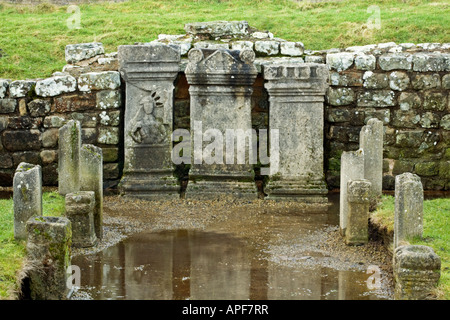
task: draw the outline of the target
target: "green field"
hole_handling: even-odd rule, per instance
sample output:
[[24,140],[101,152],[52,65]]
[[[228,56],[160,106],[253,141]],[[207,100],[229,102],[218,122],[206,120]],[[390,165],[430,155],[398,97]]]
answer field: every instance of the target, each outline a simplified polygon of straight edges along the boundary
[[[270,31],[276,36],[287,40],[303,42],[306,49],[316,50],[393,41],[399,43],[450,42],[448,28],[450,24],[450,4],[448,0],[423,1],[415,0],[402,0],[366,1],[362,0],[338,1],[254,0],[247,1],[205,0],[190,1],[174,0],[155,1],[145,0],[132,0],[121,3],[113,3],[79,4],[79,29],[72,28],[76,12],[67,12],[68,6],[57,6],[47,3],[31,6],[0,4],[0,47],[4,55],[0,60],[0,78],[17,79],[47,77],[56,71],[60,71],[65,64],[64,49],[67,44],[98,41],[105,45],[107,52],[117,51],[117,45],[152,41],[159,33],[172,34],[184,34],[184,24],[189,22],[223,20],[247,20],[252,27]],[[376,25],[378,17],[380,23]]]
[[[419,245],[424,245],[432,247],[435,252],[441,257],[441,276],[436,293],[439,299],[450,300],[450,210],[450,199],[435,199],[424,201],[423,237],[420,239],[413,239],[410,244]],[[376,211],[371,213],[371,217],[379,226],[386,227],[387,232],[393,234],[394,226],[394,221],[395,199],[393,196],[383,196],[383,200],[382,204]]]

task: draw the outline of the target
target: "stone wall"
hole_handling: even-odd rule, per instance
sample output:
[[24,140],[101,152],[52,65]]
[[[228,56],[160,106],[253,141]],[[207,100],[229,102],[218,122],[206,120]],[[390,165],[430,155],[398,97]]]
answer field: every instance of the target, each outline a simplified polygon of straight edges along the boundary
[[74,70],[70,73],[57,72],[52,77],[45,79],[22,80],[12,81],[0,79],[0,185],[5,186],[11,185],[14,172],[19,162],[25,162],[42,165],[43,183],[47,185],[57,185],[58,147],[58,129],[70,120],[79,120],[82,127],[82,143],[96,145],[102,148],[104,163],[103,168],[106,187],[116,184],[121,174],[120,164],[122,151],[121,141],[122,101],[123,96],[120,76],[118,71],[110,71],[118,66],[100,65],[97,60],[112,58],[101,54],[90,60],[78,62],[64,69]]
[[[359,132],[368,119],[375,117],[384,122],[384,168],[383,189],[394,189],[394,176],[406,172],[412,172],[420,176],[425,190],[450,190],[450,108],[450,44],[401,44],[387,43],[375,45],[318,51],[304,50],[301,42],[290,42],[273,37],[272,33],[253,30],[245,24],[240,26],[247,34],[238,38],[201,36],[189,34],[196,28],[210,31],[207,26],[186,26],[187,35],[161,35],[154,42],[181,45],[182,56],[179,74],[175,81],[174,104],[174,129],[183,128],[189,129],[190,99],[185,73],[187,51],[193,47],[211,47],[220,44],[232,49],[240,45],[255,50],[256,56],[255,64],[259,73],[253,86],[252,105],[252,125],[255,129],[268,127],[269,102],[261,70],[265,63],[276,61],[327,63],[330,70],[330,86],[326,96],[325,115],[325,173],[329,189],[339,187],[340,158],[343,151],[358,150]],[[58,128],[71,119],[81,120],[83,135],[83,143],[95,144],[103,149],[105,186],[115,185],[121,177],[123,162],[123,133],[124,83],[119,77],[116,53],[105,54],[101,44],[67,46],[65,55],[68,62],[61,73],[55,73],[51,78],[19,81],[0,80],[0,185],[11,185],[14,171],[20,161],[42,165],[44,185],[57,185],[57,154]],[[275,53],[261,52],[262,44],[273,49]]]

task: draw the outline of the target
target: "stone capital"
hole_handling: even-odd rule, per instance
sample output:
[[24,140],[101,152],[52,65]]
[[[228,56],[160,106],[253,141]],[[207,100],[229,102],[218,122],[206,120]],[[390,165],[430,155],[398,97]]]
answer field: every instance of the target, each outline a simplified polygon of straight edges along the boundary
[[153,43],[148,45],[123,45],[118,47],[119,70],[123,78],[128,82],[138,82],[144,80],[169,80],[173,81],[179,72],[180,52],[180,47],[177,45],[168,45],[157,43]]

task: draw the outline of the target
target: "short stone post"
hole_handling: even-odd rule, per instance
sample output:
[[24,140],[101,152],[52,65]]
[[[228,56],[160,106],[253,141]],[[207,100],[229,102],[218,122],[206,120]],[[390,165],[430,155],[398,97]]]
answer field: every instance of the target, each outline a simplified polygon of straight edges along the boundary
[[120,184],[121,193],[127,196],[133,196],[156,200],[167,199],[175,199],[180,197],[180,186],[177,179],[173,176],[175,166],[171,159],[172,143],[171,135],[173,130],[173,98],[174,82],[179,72],[180,48],[161,44],[153,44],[149,45],[123,45],[118,47],[119,70],[126,83],[126,101],[124,117],[124,157],[124,174]]
[[350,180],[347,185],[347,198],[348,202],[347,225],[345,233],[345,241],[347,245],[362,245],[368,243],[368,229],[369,207],[371,184],[368,180],[362,179],[364,180]]
[[71,221],[72,227],[72,246],[77,247],[92,247],[97,243],[97,239],[95,231],[94,217],[95,201],[95,191],[79,191],[79,192],[67,194],[65,197],[65,206],[67,218]]
[[423,300],[429,298],[430,293],[436,286],[440,277],[441,261],[439,256],[435,253],[433,249],[427,246],[419,245],[406,245],[397,247],[394,252],[393,261],[393,269],[395,285],[395,292],[394,296],[396,300]]
[[27,238],[26,223],[29,218],[33,216],[42,216],[42,170],[40,166],[22,162],[17,168],[13,180],[13,196],[14,218],[14,238],[17,240],[24,240]]
[[93,145],[85,144],[81,146],[80,155],[80,191],[94,191],[95,195],[95,206],[93,219],[94,221],[96,238],[101,239],[103,235],[103,182],[103,162],[102,149]]
[[421,237],[423,232],[423,187],[419,176],[408,172],[395,176],[395,206],[394,229],[394,249],[403,244],[407,244],[409,240],[416,236]]
[[79,162],[81,143],[81,127],[79,121],[75,120],[71,120],[59,129],[59,134],[58,143],[59,147],[58,168],[58,192],[62,195],[69,193],[75,192],[80,190],[80,167]]
[[69,275],[67,271],[71,263],[71,251],[72,233],[70,221],[64,217],[54,217],[43,216],[30,218],[27,223],[28,239],[26,250],[27,250],[27,258],[32,267],[28,274],[30,284],[31,300],[62,300],[66,299],[70,291],[68,287],[67,282]]
[[[185,72],[189,86],[190,99],[191,145],[192,161],[185,197],[192,199],[208,199],[231,195],[238,198],[257,199],[257,189],[254,180],[254,173],[250,156],[245,156],[240,162],[237,155],[239,150],[235,147],[242,141],[244,152],[253,146],[253,140],[251,118],[251,97],[253,90],[252,86],[257,76],[257,70],[253,63],[256,54],[251,50],[231,50],[191,49],[188,55],[190,59]],[[230,132],[236,134],[232,138]],[[249,139],[245,139],[249,132]]]
[[371,206],[376,205],[377,199],[381,197],[382,193],[383,158],[383,122],[375,118],[371,118],[362,129],[360,133],[360,148],[364,150],[364,178],[371,182],[371,190],[370,194],[371,198]]
[[265,190],[268,195],[267,199],[276,199],[294,201],[299,201],[307,203],[327,203],[327,196],[328,190],[324,179],[323,162],[324,97],[327,88],[328,70],[324,64],[304,63],[298,64],[292,63],[280,64],[276,63],[264,66],[264,77],[267,81],[264,86],[269,93],[270,110],[269,119],[271,134],[273,130],[278,130],[279,136],[279,171],[269,175],[269,181]]
[[347,189],[349,180],[359,180],[364,179],[364,152],[361,148],[356,151],[350,151],[348,152],[344,151],[341,156],[340,186],[340,231],[341,235],[345,235],[345,231],[347,227],[348,215],[348,206]]

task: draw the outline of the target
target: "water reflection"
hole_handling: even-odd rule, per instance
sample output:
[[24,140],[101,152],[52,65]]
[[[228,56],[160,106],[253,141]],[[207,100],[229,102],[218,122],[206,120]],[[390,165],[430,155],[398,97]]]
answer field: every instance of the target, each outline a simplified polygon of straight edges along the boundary
[[320,267],[314,270],[297,267],[282,266],[265,259],[260,251],[247,245],[245,241],[229,234],[186,230],[179,230],[154,233],[142,233],[131,238],[94,256],[79,256],[73,258],[72,263],[81,267],[81,281],[82,289],[90,294],[93,299],[149,299],[172,300],[180,299],[207,300],[238,300],[319,299],[380,299],[368,290],[365,282],[368,276],[364,272],[341,271]]

